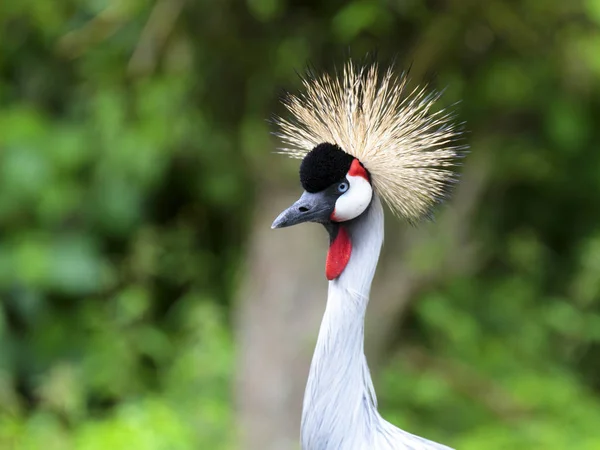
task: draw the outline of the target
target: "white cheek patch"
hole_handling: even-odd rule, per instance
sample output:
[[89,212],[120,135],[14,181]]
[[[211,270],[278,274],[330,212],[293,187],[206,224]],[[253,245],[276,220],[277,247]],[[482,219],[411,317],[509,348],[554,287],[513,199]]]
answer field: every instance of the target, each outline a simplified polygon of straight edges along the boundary
[[349,183],[349,189],[337,199],[334,211],[331,217],[333,221],[341,222],[353,219],[357,217],[364,212],[371,202],[373,191],[370,183],[363,176],[346,176]]

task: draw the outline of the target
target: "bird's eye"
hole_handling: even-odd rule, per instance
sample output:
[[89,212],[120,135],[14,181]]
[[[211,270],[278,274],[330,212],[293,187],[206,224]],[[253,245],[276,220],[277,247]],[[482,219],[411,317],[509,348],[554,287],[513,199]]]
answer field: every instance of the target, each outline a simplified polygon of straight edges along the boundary
[[343,193],[347,191],[349,187],[348,183],[346,182],[341,182],[338,186],[337,190],[339,191],[337,192]]

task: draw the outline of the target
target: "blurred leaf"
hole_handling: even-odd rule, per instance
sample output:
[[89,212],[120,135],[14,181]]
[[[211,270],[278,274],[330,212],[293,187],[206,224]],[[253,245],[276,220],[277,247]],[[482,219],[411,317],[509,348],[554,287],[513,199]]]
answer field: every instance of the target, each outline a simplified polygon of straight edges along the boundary
[[379,2],[372,0],[354,0],[341,9],[333,19],[333,27],[336,34],[340,41],[347,42],[354,38],[363,31],[372,28],[377,24],[381,27],[386,21],[383,10]]
[[600,1],[598,0],[586,0],[584,3],[585,7],[590,18],[594,21],[599,25],[600,25]]
[[265,22],[269,21],[276,17],[283,7],[283,0],[247,0],[247,3],[253,15],[259,20]]
[[551,103],[551,107],[547,110],[547,127],[548,133],[554,142],[564,150],[568,152],[574,152],[588,141],[591,128],[588,118],[581,105],[563,99],[559,99]]

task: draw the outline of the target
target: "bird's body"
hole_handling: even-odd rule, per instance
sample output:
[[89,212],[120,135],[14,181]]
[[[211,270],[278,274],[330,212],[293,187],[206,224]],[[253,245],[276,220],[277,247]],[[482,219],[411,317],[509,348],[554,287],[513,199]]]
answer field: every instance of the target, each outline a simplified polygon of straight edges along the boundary
[[380,194],[393,210],[410,221],[415,221],[428,213],[429,208],[443,197],[454,176],[449,169],[462,148],[451,145],[457,134],[448,115],[427,114],[435,98],[416,90],[406,99],[401,99],[406,79],[396,80],[390,70],[380,81],[375,67],[357,70],[349,62],[341,80],[325,76],[304,81],[308,94],[288,99],[287,106],[295,118],[291,121],[280,119],[281,136],[292,148],[282,149],[295,157],[301,157],[300,178],[305,191],[298,201],[279,216],[272,225],[274,229],[306,222],[316,222],[324,225],[331,238],[326,264],[326,274],[329,284],[327,303],[309,373],[302,412],[301,439],[302,450],[450,450],[445,446],[410,434],[385,421],[378,412],[375,392],[364,352],[364,322],[371,287],[384,237],[384,218]]

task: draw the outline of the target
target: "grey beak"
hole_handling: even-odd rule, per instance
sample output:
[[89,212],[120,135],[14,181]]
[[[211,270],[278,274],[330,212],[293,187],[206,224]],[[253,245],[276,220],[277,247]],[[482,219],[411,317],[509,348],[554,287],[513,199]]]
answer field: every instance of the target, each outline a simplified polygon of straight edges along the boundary
[[329,196],[322,192],[314,193],[310,193],[305,191],[297,202],[284,211],[276,218],[271,227],[272,229],[288,227],[294,225],[306,222],[315,222],[324,223],[328,221],[335,207],[335,197]]

